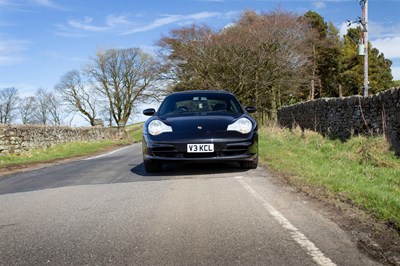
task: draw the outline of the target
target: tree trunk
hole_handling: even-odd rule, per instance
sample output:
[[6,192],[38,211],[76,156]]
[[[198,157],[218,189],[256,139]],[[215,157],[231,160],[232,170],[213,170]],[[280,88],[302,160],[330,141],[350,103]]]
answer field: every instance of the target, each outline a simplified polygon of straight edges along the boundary
[[276,89],[273,87],[272,86],[271,95],[272,97],[271,102],[270,119],[274,121],[277,119],[277,100]]
[[314,100],[315,90],[315,83],[313,78],[311,81],[310,99],[310,100]]

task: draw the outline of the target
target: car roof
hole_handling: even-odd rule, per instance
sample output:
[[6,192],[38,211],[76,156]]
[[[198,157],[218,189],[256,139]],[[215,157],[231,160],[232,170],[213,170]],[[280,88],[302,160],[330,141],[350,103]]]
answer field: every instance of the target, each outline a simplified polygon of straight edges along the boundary
[[190,94],[203,93],[220,94],[226,94],[233,95],[232,93],[227,91],[221,90],[189,90],[187,91],[180,91],[171,93],[170,95],[185,94]]

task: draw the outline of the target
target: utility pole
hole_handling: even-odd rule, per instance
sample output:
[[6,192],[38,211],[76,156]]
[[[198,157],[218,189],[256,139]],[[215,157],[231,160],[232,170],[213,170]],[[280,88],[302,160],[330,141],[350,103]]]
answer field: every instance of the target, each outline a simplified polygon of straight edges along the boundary
[[359,2],[362,8],[362,23],[361,21],[363,28],[362,37],[364,45],[364,97],[368,97],[369,82],[368,69],[369,69],[368,62],[368,40],[369,42],[368,35],[368,0],[360,0]]
[[361,24],[362,28],[362,34],[361,39],[359,43],[359,55],[363,55],[364,57],[364,92],[363,90],[364,97],[368,97],[369,83],[368,68],[369,70],[368,61],[368,41],[369,43],[368,34],[368,0],[357,0],[360,5],[362,9],[362,18],[358,17],[357,21],[353,21],[347,20],[347,26],[349,27],[354,23]]

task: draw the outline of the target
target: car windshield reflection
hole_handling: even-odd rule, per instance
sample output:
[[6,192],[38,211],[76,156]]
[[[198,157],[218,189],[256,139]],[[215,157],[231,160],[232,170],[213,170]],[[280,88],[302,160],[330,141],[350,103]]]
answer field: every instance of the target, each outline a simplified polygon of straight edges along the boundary
[[158,114],[163,116],[168,115],[180,114],[191,115],[199,115],[197,114],[205,115],[219,113],[238,113],[242,114],[243,112],[242,108],[235,98],[228,94],[213,94],[201,93],[203,94],[187,95],[172,95],[166,98],[162,105],[160,107]]

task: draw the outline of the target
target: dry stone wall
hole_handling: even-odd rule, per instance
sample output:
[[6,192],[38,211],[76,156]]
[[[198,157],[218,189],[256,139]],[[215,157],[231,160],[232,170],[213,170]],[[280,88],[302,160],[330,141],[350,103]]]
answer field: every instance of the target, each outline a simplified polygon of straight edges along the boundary
[[363,134],[367,135],[376,134],[384,134],[397,154],[400,154],[400,88],[394,88],[369,97],[354,96],[343,98],[328,98],[320,99],[283,107],[278,110],[278,120],[280,125],[291,128],[296,125],[304,129],[316,131],[325,136],[336,137],[344,140],[355,134]]
[[49,147],[55,144],[64,143],[75,141],[90,141],[110,139],[119,139],[123,134],[115,128],[91,127],[74,127],[52,126],[30,125],[8,125],[0,124],[0,155],[11,154],[18,154],[23,151],[27,151],[34,148],[38,148]]

